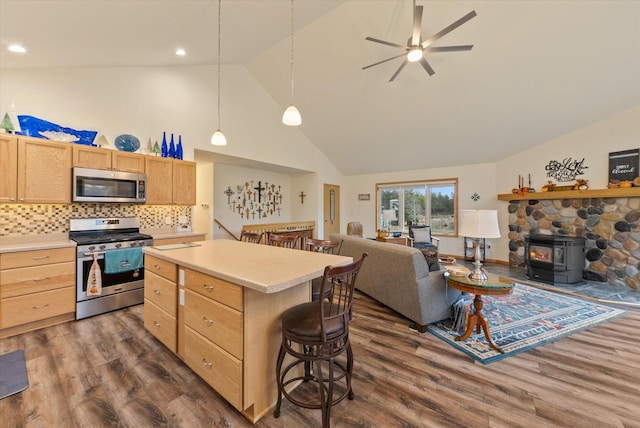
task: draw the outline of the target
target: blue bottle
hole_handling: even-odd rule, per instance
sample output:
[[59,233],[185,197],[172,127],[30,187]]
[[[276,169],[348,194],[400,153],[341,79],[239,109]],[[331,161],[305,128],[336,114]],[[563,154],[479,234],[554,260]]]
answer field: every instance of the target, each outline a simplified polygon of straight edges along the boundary
[[168,153],[168,157],[173,158],[177,157],[176,156],[176,147],[174,141],[174,134],[171,134],[171,138]]
[[166,138],[166,132],[163,132],[163,137],[161,149],[161,157],[167,157],[168,155],[168,148]]
[[181,140],[181,135],[179,135],[178,146],[177,144],[176,153],[176,158],[182,160],[183,158],[183,148]]

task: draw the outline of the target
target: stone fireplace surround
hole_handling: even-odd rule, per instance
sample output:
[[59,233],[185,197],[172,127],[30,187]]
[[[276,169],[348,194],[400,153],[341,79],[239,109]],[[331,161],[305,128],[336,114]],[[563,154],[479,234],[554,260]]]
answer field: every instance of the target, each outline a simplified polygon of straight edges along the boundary
[[585,265],[583,279],[624,286],[630,289],[640,291],[640,232],[638,221],[640,217],[640,197],[594,197],[590,198],[535,199],[509,200],[508,208],[509,216],[509,263],[513,266],[524,266],[524,237],[530,234],[541,234],[585,237]]

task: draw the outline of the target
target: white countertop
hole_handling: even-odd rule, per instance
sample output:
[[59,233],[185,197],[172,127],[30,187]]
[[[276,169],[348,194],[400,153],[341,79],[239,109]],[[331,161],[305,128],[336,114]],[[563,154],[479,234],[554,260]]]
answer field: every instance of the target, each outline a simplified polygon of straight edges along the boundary
[[0,237],[0,253],[5,253],[25,251],[61,248],[72,247],[76,247],[76,242],[69,240],[68,234],[64,233],[58,233],[56,234],[26,235],[24,236],[4,236]]
[[206,235],[206,233],[196,232],[177,232],[172,229],[141,229],[139,233],[147,234],[151,236],[155,239],[165,239],[185,237],[204,236]]
[[321,276],[326,265],[345,265],[352,262],[352,258],[348,257],[281,248],[265,245],[222,239],[196,242],[194,246],[165,250],[144,246],[143,252],[194,270],[264,293],[276,293]]

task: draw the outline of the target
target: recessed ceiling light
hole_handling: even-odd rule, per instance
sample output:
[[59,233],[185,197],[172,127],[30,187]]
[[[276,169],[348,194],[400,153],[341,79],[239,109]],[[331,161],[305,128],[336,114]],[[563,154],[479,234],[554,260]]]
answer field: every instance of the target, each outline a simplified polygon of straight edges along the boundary
[[184,49],[180,48],[176,50],[175,54],[178,56],[184,56],[186,55],[186,51]]
[[14,44],[15,45],[10,45],[8,48],[9,51],[16,53],[26,53],[26,48],[20,45]]

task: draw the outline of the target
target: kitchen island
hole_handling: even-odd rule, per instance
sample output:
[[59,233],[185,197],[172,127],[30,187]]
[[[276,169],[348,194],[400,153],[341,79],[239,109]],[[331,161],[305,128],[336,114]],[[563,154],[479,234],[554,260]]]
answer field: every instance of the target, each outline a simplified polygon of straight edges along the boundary
[[288,308],[310,300],[311,293],[310,280],[322,276],[325,266],[349,264],[352,258],[220,239],[192,243],[144,248],[145,258],[145,289],[144,326],[169,348],[231,404],[254,424],[271,409],[277,398],[275,371],[276,360],[281,340],[280,316]]

